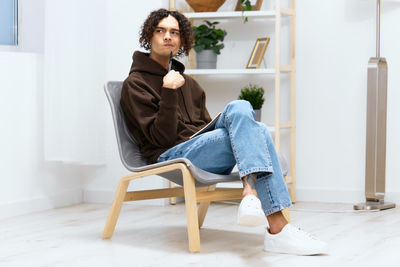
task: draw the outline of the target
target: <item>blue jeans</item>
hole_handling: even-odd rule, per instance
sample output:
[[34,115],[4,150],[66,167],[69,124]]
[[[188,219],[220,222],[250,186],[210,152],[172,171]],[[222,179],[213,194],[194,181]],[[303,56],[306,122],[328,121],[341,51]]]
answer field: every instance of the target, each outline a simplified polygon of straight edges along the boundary
[[193,164],[202,169],[212,173],[223,174],[229,174],[237,163],[240,176],[243,177],[251,173],[257,173],[257,177],[256,190],[266,216],[291,206],[291,201],[282,174],[278,159],[270,133],[265,125],[254,120],[254,112],[249,102],[241,100],[236,100],[228,104],[225,108],[217,122],[214,130],[202,134],[194,138],[177,145],[164,152],[158,159],[159,162],[182,157],[190,160]]

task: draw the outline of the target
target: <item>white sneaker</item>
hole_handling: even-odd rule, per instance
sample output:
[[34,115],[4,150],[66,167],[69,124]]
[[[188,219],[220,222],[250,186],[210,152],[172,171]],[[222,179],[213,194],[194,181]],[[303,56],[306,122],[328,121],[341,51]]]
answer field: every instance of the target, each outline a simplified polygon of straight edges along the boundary
[[269,252],[284,253],[288,254],[305,255],[328,254],[328,244],[313,237],[309,234],[295,227],[288,223],[279,234],[270,234],[268,230],[266,231],[264,241],[264,250]]
[[253,195],[247,195],[247,196],[243,198],[240,204],[238,211],[238,215],[237,222],[239,225],[246,226],[254,227],[256,226],[265,225],[266,223],[266,218],[264,212],[263,212],[260,200],[255,196]]

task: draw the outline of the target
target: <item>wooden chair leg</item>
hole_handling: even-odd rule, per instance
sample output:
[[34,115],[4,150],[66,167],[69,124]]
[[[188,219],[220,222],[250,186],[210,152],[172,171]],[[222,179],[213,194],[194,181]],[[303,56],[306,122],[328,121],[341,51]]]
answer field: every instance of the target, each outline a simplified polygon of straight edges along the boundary
[[189,245],[189,252],[200,252],[200,235],[198,223],[198,219],[196,197],[196,191],[194,178],[186,166],[181,168],[183,178],[183,182],[185,202],[187,222],[188,235]]
[[288,222],[290,222],[290,213],[289,208],[285,208],[287,209],[282,210],[282,213],[284,217],[285,217]]
[[[206,215],[210,204],[210,202],[202,202],[199,204],[198,211],[198,220],[199,228],[203,227],[202,226]],[[209,187],[205,190],[208,191],[214,191],[216,187],[216,183],[215,185],[207,186]]]
[[[170,205],[175,205],[176,203],[176,197],[170,197],[169,200]],[[169,181],[169,188],[175,188],[175,184],[173,182]]]
[[102,236],[103,239],[106,239],[111,238],[114,232],[115,228],[120,212],[127,190],[129,183],[129,181],[123,181],[121,180],[118,185],[118,187],[115,194],[115,198],[113,202],[108,216]]

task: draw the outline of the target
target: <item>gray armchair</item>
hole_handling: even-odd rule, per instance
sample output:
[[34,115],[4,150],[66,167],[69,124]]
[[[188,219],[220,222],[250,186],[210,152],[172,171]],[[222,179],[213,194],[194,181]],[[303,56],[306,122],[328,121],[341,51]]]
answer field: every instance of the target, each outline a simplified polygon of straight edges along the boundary
[[[122,163],[132,173],[121,178],[117,187],[114,200],[111,207],[102,236],[105,239],[111,238],[114,232],[115,228],[123,202],[149,199],[166,198],[184,196],[185,202],[188,234],[189,248],[190,252],[200,252],[200,240],[199,229],[203,224],[210,202],[225,200],[240,199],[242,195],[242,188],[220,188],[216,189],[216,184],[225,182],[240,181],[240,177],[238,173],[232,173],[229,175],[220,175],[207,172],[198,168],[187,159],[183,158],[176,159],[160,163],[150,164],[143,158],[139,150],[138,143],[131,135],[125,123],[124,115],[120,106],[120,99],[122,86],[122,82],[116,81],[108,81],[105,86],[105,92],[111,107],[113,121],[116,134],[119,152]],[[145,177],[151,175],[159,175],[183,187],[181,187],[127,192],[128,186],[131,180]],[[283,172],[285,176],[287,172],[287,165],[283,158],[280,157],[281,166],[285,168]],[[289,219],[288,211],[284,211],[285,216]],[[197,203],[201,203],[198,208]]]
[[[183,158],[176,159],[160,163],[150,164],[141,156],[137,142],[130,134],[124,120],[124,115],[120,106],[120,101],[122,82],[110,81],[105,86],[105,92],[110,103],[121,161],[126,168],[133,173],[123,177],[120,180],[115,195],[115,199],[112,204],[102,236],[105,239],[112,237],[119,215],[123,202],[148,199],[167,198],[171,197],[184,196],[185,200],[189,246],[190,252],[196,252],[200,251],[200,240],[199,229],[202,225],[211,201],[241,199],[242,189],[226,189],[222,188],[216,189],[216,183],[239,181],[240,179],[238,173],[233,173],[229,175],[220,175],[207,172],[198,168],[187,159]],[[177,184],[182,185],[182,187],[127,192],[128,186],[131,180],[145,177],[151,175],[159,175]],[[197,208],[197,203],[200,203],[199,208]]]

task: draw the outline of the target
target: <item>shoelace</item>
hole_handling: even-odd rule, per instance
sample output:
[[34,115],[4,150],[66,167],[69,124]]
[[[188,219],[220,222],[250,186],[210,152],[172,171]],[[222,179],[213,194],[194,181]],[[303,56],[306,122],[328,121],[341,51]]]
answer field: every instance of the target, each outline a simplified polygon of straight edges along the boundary
[[[248,199],[252,202],[256,202],[257,204],[259,203],[255,200],[257,200],[257,198],[252,198],[254,197]],[[253,205],[248,202],[246,204],[247,207],[252,207]],[[256,207],[259,211],[260,208],[259,205],[256,205]]]
[[290,228],[292,229],[292,230],[297,232],[306,237],[314,240],[318,240],[318,239],[309,233],[305,231],[301,230],[301,228],[296,226],[294,226]]

